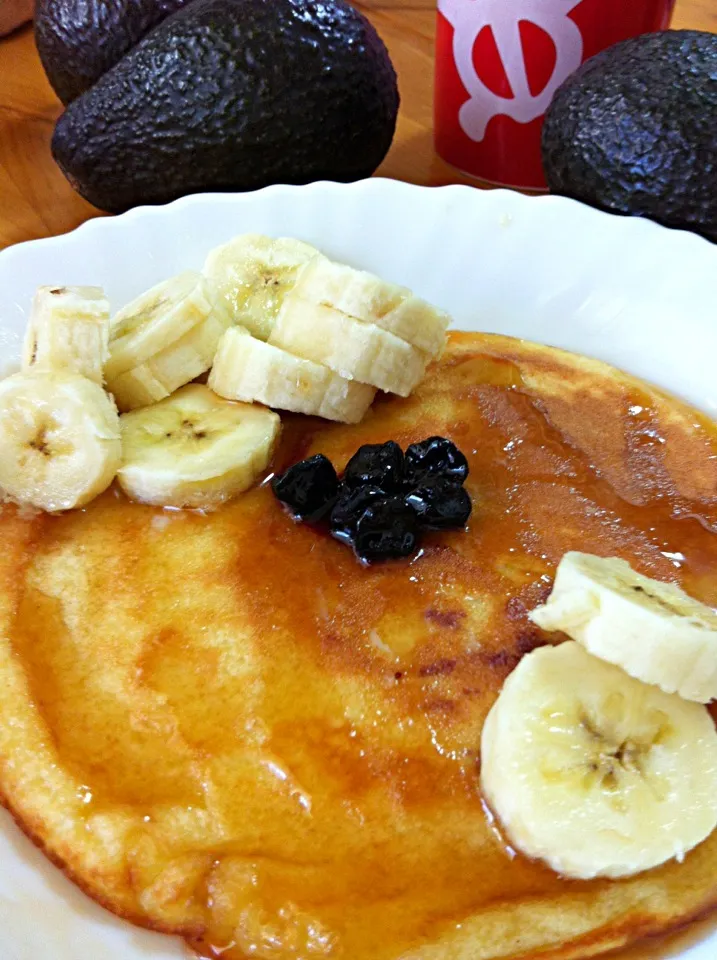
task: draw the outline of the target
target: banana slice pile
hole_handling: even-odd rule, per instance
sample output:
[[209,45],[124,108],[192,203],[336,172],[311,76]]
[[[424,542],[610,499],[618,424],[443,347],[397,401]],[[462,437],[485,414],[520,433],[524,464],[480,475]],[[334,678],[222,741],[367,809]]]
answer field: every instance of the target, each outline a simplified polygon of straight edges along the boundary
[[[305,242],[246,234],[210,252],[202,273],[187,271],[161,283],[136,298],[111,318],[105,292],[96,287],[40,287],[35,298],[24,343],[22,372],[0,383],[0,488],[11,499],[53,512],[83,506],[106,489],[115,477],[130,497],[149,504],[183,507],[213,507],[247,489],[266,471],[281,428],[279,418],[270,408],[293,411],[347,423],[360,422],[380,389],[406,397],[423,377],[427,364],[443,350],[449,317],[402,288],[330,260]],[[208,374],[208,386],[191,382]]]
[[113,401],[102,388],[102,367],[108,353],[109,307],[102,291],[93,287],[41,287],[35,297],[25,339],[21,372],[0,381],[0,487],[11,499],[51,512],[81,507],[105,490],[115,477],[122,455],[119,414]]
[[180,387],[206,372],[211,366],[219,339],[232,323],[231,314],[214,286],[198,273],[188,271],[157,285],[126,306],[112,320],[110,354],[104,370],[109,391],[113,394],[120,410],[128,410],[149,405],[169,396]]
[[270,407],[308,414],[346,423],[355,423],[360,421],[373,401],[376,391],[373,387],[341,377],[327,367],[298,357],[280,348],[252,337],[244,327],[234,327],[227,331],[220,342],[208,382],[211,389],[220,396],[247,402],[256,401]]
[[251,335],[240,338],[233,329],[220,341],[210,386],[227,399],[255,400],[278,408],[353,423],[363,419],[377,389],[407,397],[423,378],[428,363],[443,351],[450,316],[413,295],[408,289],[385,282],[371,274],[332,261],[313,248],[299,241],[244,235],[209,253],[204,269],[205,275],[217,285],[236,322]]
[[623,560],[570,552],[560,561],[550,599],[531,613],[531,619],[545,630],[562,632],[572,639],[532,651],[509,676],[483,727],[481,750],[481,786],[487,802],[499,818],[511,843],[530,857],[541,859],[562,875],[581,879],[626,877],[683,857],[717,828],[717,729],[704,703],[717,697],[717,613],[675,587],[639,575]]

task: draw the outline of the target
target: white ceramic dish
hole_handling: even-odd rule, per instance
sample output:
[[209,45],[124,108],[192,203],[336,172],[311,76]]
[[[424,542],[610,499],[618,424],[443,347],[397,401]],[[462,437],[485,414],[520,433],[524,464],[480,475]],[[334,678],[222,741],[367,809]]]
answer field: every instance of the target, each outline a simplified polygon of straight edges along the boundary
[[[374,180],[348,185],[320,183],[300,188],[274,187],[249,195],[200,195],[160,208],[140,208],[118,218],[94,220],[66,236],[19,245],[0,254],[0,362],[4,371],[15,366],[30,299],[38,283],[103,284],[114,308],[156,282],[185,268],[200,268],[207,250],[238,233],[251,231],[298,237],[341,259],[411,287],[452,314],[457,327],[521,336],[598,357],[669,389],[708,412],[717,415],[717,378],[713,375],[717,347],[717,247],[686,233],[669,231],[648,222],[613,217],[557,197],[526,198],[506,190],[485,192],[466,187],[420,188],[390,181]],[[89,901],[36,851],[3,814],[0,820],[0,960],[140,960],[171,960],[186,956],[181,943],[140,930],[114,918]],[[683,960],[713,960],[717,952],[717,932],[673,955]]]

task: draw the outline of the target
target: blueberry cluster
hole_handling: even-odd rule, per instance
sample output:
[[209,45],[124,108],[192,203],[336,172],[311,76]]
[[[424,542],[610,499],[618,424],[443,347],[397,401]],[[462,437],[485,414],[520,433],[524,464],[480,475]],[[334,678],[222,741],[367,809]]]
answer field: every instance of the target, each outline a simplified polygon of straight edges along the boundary
[[319,454],[297,463],[272,480],[274,495],[285,505],[296,520],[327,524],[332,536],[352,547],[360,560],[366,563],[388,558],[409,556],[417,550],[422,531],[463,528],[472,510],[471,498],[463,486],[468,473],[468,465],[465,457],[452,441],[437,436],[409,445],[405,453],[395,441],[361,446],[348,462],[340,479],[333,465],[324,455]]

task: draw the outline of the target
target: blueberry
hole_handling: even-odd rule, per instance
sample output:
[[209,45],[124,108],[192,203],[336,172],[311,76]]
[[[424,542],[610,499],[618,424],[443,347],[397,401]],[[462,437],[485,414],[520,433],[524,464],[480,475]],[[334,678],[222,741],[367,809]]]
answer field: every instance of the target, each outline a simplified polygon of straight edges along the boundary
[[460,484],[444,478],[439,477],[417,487],[406,496],[405,502],[416,513],[419,525],[425,529],[441,530],[464,527],[471,513],[472,507],[470,496]]
[[417,549],[419,534],[417,518],[413,510],[409,508],[401,497],[390,497],[376,502],[367,507],[357,522],[354,539],[354,548],[357,555],[364,562],[371,562],[384,559],[409,556]]
[[369,444],[361,446],[348,462],[344,474],[344,482],[350,487],[374,485],[389,494],[401,488],[404,470],[404,458],[400,446],[392,440],[382,444]]
[[443,477],[461,484],[467,477],[469,470],[466,458],[453,442],[444,437],[434,436],[410,445],[407,449],[405,457],[405,466],[406,482],[409,489],[434,477]]
[[333,464],[324,456],[319,454],[294,464],[281,475],[273,479],[272,486],[275,496],[288,507],[292,515],[299,520],[317,520],[327,513],[335,501],[338,488],[338,479]]
[[353,488],[341,483],[338,497],[332,509],[330,517],[330,527],[332,535],[341,541],[351,543],[354,537],[357,522],[367,507],[386,496],[385,492],[377,487],[369,486],[361,486]]

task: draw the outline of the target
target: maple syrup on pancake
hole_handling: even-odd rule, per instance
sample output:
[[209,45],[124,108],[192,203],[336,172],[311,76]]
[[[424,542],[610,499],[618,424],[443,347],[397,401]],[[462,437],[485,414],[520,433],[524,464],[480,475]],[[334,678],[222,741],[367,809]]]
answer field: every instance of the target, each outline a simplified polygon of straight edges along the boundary
[[[565,406],[531,394],[518,365],[498,355],[479,354],[446,361],[441,369],[460,398],[450,420],[410,418],[411,400],[379,403],[366,423],[349,428],[287,415],[275,470],[315,452],[327,453],[340,469],[359,444],[394,439],[403,445],[435,433],[450,436],[468,457],[474,510],[467,533],[433,534],[415,559],[362,569],[346,547],[283,515],[266,484],[211,515],[183,514],[180,522],[199,533],[209,525],[221,525],[237,543],[236,558],[230,572],[237,596],[251,604],[259,633],[290,626],[303,657],[321,664],[338,682],[365,675],[384,690],[394,714],[429,734],[405,753],[374,745],[365,715],[355,725],[294,717],[292,705],[302,692],[288,681],[272,710],[266,769],[286,786],[295,823],[304,825],[318,799],[302,779],[302,770],[330,783],[346,823],[362,831],[362,805],[377,780],[390,786],[395,804],[419,821],[422,810],[471,821],[480,858],[462,837],[418,861],[410,857],[410,841],[391,837],[366,860],[322,861],[298,869],[296,883],[267,866],[255,889],[265,911],[279,914],[287,903],[308,901],[325,920],[308,955],[331,956],[332,923],[342,910],[322,906],[341,890],[340,902],[362,909],[380,901],[384,930],[356,930],[343,942],[365,957],[391,930],[393,957],[422,939],[431,940],[490,903],[602,889],[609,881],[571,882],[512,851],[483,810],[478,785],[479,727],[470,736],[456,725],[463,705],[481,701],[488,683],[495,694],[522,656],[543,641],[526,613],[547,596],[558,559],[570,548],[624,557],[649,576],[677,580],[698,599],[717,606],[717,488],[702,493],[688,465],[665,462],[673,441],[646,391],[626,391],[620,412],[611,408],[608,422],[600,423],[598,398],[591,422],[588,401]],[[33,596],[18,608],[15,643],[64,763],[88,788],[89,806],[120,802],[136,806],[184,796],[188,805],[199,801],[192,787],[137,775],[118,758],[112,769],[87,762],[86,745],[69,735],[47,640],[58,611]],[[130,546],[164,512],[130,503],[112,490],[79,514],[35,518],[26,563],[43,545],[88,519],[121,531]],[[479,644],[470,633],[469,604],[486,595],[496,604],[495,628]],[[210,939],[192,944],[202,955],[233,960],[249,955],[285,957]],[[695,414],[692,453],[700,449],[705,463],[716,456],[715,426]],[[216,858],[233,854],[231,843],[217,848]],[[586,452],[592,445],[604,460],[597,465]],[[378,714],[372,722],[378,730],[388,722]],[[171,654],[171,636],[161,652]]]

